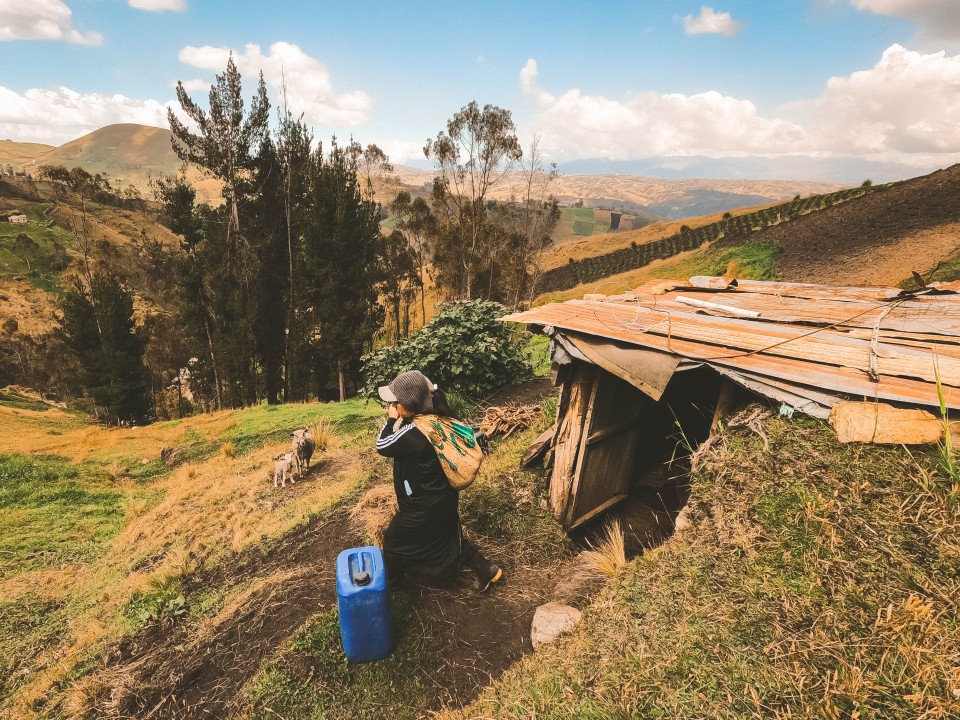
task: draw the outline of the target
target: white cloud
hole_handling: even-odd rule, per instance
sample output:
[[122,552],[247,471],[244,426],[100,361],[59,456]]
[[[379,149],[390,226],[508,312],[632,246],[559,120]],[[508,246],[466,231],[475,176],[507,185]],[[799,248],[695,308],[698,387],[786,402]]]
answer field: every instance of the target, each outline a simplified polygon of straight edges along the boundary
[[960,157],[960,55],[949,56],[944,52],[922,54],[895,44],[887,49],[874,67],[829,80],[819,98],[792,104],[792,108],[805,110],[803,124],[776,117],[763,117],[751,102],[712,92],[690,95],[641,92],[621,101],[584,94],[576,88],[557,96],[539,87],[537,61],[530,59],[519,74],[522,91],[535,102],[539,110],[533,129],[542,134],[544,150],[557,158],[587,158],[634,159],[660,155],[702,155],[714,157],[754,155],[857,155],[869,159],[901,162],[915,166],[953,163]]
[[689,35],[706,34],[721,34],[727,37],[733,37],[738,31],[741,23],[733,20],[729,12],[716,12],[712,7],[702,6],[699,16],[687,15],[683,20],[685,33]]
[[960,59],[960,55],[948,56],[943,52],[920,54],[895,44],[886,50],[873,68],[842,77],[831,77],[823,94],[814,104],[813,141],[824,150],[876,154],[960,153]]
[[58,145],[107,125],[117,123],[136,123],[167,128],[167,107],[155,100],[139,100],[116,94],[81,94],[63,86],[55,90],[31,89],[21,95],[0,85],[0,138],[13,138],[25,142],[38,142]]
[[[252,84],[261,70],[267,84],[277,90],[285,83],[288,106],[295,115],[302,113],[306,122],[331,127],[352,127],[366,123],[372,103],[370,96],[362,90],[339,94],[334,92],[331,76],[326,66],[304,52],[295,44],[279,42],[271,44],[268,55],[263,54],[259,45],[247,44],[242,53],[234,53],[234,60],[240,73]],[[179,52],[178,57],[184,64],[221,73],[225,69],[230,52],[228,48],[187,46]]]
[[[209,81],[201,79],[189,79],[191,80],[182,81],[183,88],[189,92],[193,92],[209,90],[212,83]],[[171,84],[174,89],[177,85],[177,81]]]
[[55,40],[84,45],[100,45],[103,41],[102,34],[95,32],[80,32],[72,26],[72,12],[68,6],[60,0],[0,0],[0,41],[23,40]]
[[535,99],[539,107],[536,130],[541,133],[544,147],[571,157],[601,157],[615,159],[639,158],[660,155],[703,155],[718,156],[775,153],[802,140],[802,128],[787,121],[761,117],[752,102],[728,97],[713,91],[689,96],[680,94],[640,93],[625,100],[613,100],[600,96],[586,95],[576,88],[557,96],[540,88],[537,78],[537,62],[531,59],[525,65],[520,76],[521,86],[525,93]]
[[921,29],[921,34],[933,37],[960,40],[960,7],[957,0],[850,0],[852,5],[859,10],[871,12],[875,14],[902,17],[918,23]]
[[176,11],[184,11],[186,8],[186,0],[128,0],[129,7],[153,12]]
[[377,142],[378,146],[383,150],[393,164],[403,164],[412,161],[424,159],[423,148],[423,144],[400,140],[389,140],[384,142]]

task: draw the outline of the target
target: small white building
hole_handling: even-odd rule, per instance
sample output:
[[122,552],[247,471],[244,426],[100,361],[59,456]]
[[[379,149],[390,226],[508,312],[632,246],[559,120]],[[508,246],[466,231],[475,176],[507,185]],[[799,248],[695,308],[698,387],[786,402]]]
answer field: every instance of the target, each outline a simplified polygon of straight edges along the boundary
[[8,222],[12,223],[23,224],[27,223],[27,216],[24,214],[14,214],[7,217]]

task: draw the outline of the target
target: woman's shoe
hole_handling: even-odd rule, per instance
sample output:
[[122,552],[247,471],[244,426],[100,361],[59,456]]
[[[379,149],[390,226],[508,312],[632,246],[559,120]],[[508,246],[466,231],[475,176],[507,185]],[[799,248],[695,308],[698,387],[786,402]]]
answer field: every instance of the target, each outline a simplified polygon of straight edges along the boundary
[[501,581],[503,578],[503,572],[501,567],[491,565],[490,569],[492,574],[486,577],[479,577],[479,592],[484,592],[490,588],[494,584]]

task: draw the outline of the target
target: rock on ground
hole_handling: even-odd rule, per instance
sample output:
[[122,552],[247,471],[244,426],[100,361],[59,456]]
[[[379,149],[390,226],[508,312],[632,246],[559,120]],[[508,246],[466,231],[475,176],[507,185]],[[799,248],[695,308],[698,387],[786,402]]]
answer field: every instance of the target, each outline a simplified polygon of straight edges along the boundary
[[551,642],[561,635],[569,632],[580,622],[582,615],[580,611],[570,606],[556,603],[548,603],[537,608],[534,615],[531,628],[531,640],[534,650],[537,650],[540,646]]

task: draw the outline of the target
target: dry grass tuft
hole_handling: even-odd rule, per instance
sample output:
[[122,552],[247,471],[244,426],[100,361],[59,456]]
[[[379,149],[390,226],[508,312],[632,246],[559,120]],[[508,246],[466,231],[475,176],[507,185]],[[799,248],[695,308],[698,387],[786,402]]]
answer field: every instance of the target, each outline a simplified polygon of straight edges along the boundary
[[604,576],[615,579],[627,564],[624,535],[619,519],[614,519],[605,523],[603,535],[598,541],[587,542],[591,549],[582,553],[582,558],[586,566]]
[[236,453],[236,448],[233,442],[228,441],[222,444],[220,449],[224,457],[231,459],[235,457]]
[[128,497],[124,505],[125,512],[129,522],[144,515],[148,508],[149,504],[145,498]]
[[126,464],[118,461],[114,461],[107,465],[106,469],[111,481],[115,484],[123,484],[129,477],[129,469]]
[[336,429],[336,424],[331,420],[327,418],[320,418],[311,428],[316,444],[316,452],[321,453],[331,451],[339,447],[339,438]]
[[382,546],[383,536],[387,526],[398,509],[396,497],[393,486],[389,484],[382,484],[374,487],[363,494],[350,513],[351,518],[359,523],[369,541],[374,545]]

